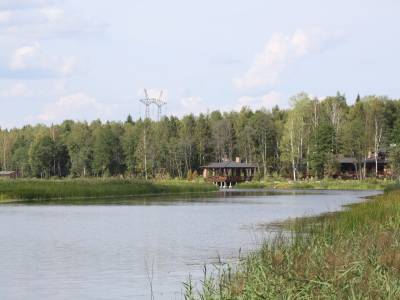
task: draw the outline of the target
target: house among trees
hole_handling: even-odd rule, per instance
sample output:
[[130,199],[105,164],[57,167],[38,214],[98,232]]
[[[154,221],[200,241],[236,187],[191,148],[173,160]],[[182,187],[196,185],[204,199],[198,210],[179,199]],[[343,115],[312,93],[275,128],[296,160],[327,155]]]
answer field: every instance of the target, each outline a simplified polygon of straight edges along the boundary
[[340,173],[335,177],[354,179],[358,178],[360,173],[364,174],[363,178],[364,177],[377,177],[382,178],[389,177],[391,174],[388,160],[384,152],[379,152],[379,153],[376,159],[373,153],[369,153],[368,157],[360,161],[353,157],[342,157],[337,160],[340,166]]
[[5,178],[16,179],[17,177],[17,172],[13,171],[0,171],[0,178]]
[[227,187],[231,187],[237,183],[241,182],[250,181],[252,180],[255,173],[256,167],[254,164],[242,163],[238,156],[235,161],[225,160],[221,162],[214,162],[202,167],[203,169],[203,176],[205,180],[212,183],[224,188]]

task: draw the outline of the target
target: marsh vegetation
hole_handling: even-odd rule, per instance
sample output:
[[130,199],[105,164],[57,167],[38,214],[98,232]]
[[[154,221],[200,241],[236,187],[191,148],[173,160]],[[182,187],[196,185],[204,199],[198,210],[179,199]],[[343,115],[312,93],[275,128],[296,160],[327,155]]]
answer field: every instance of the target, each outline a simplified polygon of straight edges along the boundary
[[375,178],[360,180],[351,180],[331,179],[327,178],[320,180],[314,180],[288,181],[287,179],[279,178],[268,178],[258,181],[248,182],[239,184],[236,188],[243,189],[255,188],[262,189],[311,189],[334,190],[383,190],[388,187],[392,185],[395,181],[387,179],[375,179]]
[[161,194],[190,193],[194,193],[215,191],[217,188],[213,185],[200,182],[191,182],[180,180],[151,181],[128,179],[100,179],[90,178],[92,179],[38,180],[33,179],[19,180],[0,180],[0,201],[17,200],[41,200],[60,199],[89,198],[131,196]]
[[283,224],[282,233],[271,241],[265,243],[261,249],[251,254],[235,268],[221,268],[217,274],[205,276],[200,291],[196,291],[189,281],[186,285],[186,299],[367,299],[398,299],[400,294],[400,195],[396,185],[387,189],[386,193],[362,203],[354,205],[342,212],[315,217],[290,220]]

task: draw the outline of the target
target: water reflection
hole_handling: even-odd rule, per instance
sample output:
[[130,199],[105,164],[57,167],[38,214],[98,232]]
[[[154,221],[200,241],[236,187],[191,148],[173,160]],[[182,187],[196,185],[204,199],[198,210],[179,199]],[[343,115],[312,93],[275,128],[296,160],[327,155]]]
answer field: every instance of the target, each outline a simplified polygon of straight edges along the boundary
[[155,299],[181,299],[183,283],[191,273],[195,279],[201,278],[203,265],[220,261],[234,261],[239,255],[239,248],[243,256],[248,251],[257,247],[268,234],[259,225],[288,218],[321,213],[340,209],[342,205],[360,201],[360,197],[376,193],[371,191],[346,192],[340,191],[246,191],[228,190],[212,194],[192,196],[187,195],[160,197],[92,200],[88,201],[78,200],[66,202],[42,202],[38,204],[10,204],[0,206],[0,289],[1,299],[149,299],[151,278]]

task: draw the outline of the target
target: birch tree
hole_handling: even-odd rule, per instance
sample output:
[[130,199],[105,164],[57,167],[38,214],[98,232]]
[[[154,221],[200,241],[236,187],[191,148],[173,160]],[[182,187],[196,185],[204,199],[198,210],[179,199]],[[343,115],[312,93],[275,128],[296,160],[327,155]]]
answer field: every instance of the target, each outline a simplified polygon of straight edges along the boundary
[[383,143],[384,125],[385,124],[383,114],[384,112],[385,98],[381,97],[369,96],[365,98],[367,107],[366,112],[367,110],[367,126],[368,134],[372,143],[371,148],[373,149],[373,153],[375,162],[375,176],[378,177],[378,166],[379,154],[381,150],[381,147]]
[[290,161],[291,165],[293,180],[297,180],[300,172],[307,173],[309,166],[308,158],[309,148],[309,142],[312,126],[312,120],[313,108],[312,103],[307,94],[301,93],[291,99],[292,107],[288,114],[288,118],[285,125],[282,140],[282,160]]

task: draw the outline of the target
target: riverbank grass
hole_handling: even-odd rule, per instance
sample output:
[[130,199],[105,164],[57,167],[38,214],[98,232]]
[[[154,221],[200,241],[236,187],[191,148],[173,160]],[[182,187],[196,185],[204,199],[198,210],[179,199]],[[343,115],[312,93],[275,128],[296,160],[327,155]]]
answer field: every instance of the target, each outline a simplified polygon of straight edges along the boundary
[[237,185],[237,189],[247,189],[251,188],[266,189],[314,189],[337,190],[384,190],[387,186],[392,185],[394,181],[386,179],[376,179],[354,180],[328,179],[318,180],[314,180],[290,181],[279,178],[274,179],[273,178],[264,180],[248,182]]
[[44,180],[21,180],[0,180],[0,201],[21,200],[39,200],[62,199],[85,198],[118,197],[129,196],[192,193],[198,193],[214,191],[218,189],[213,185],[200,182],[192,182],[181,180],[147,181],[124,179],[96,179]]
[[283,226],[283,231],[273,241],[267,242],[257,251],[240,263],[236,270],[224,268],[217,275],[205,278],[201,292],[195,292],[191,285],[187,284],[186,299],[400,299],[400,190],[392,190],[360,204],[352,205],[348,210],[318,217],[304,218],[287,221]]

